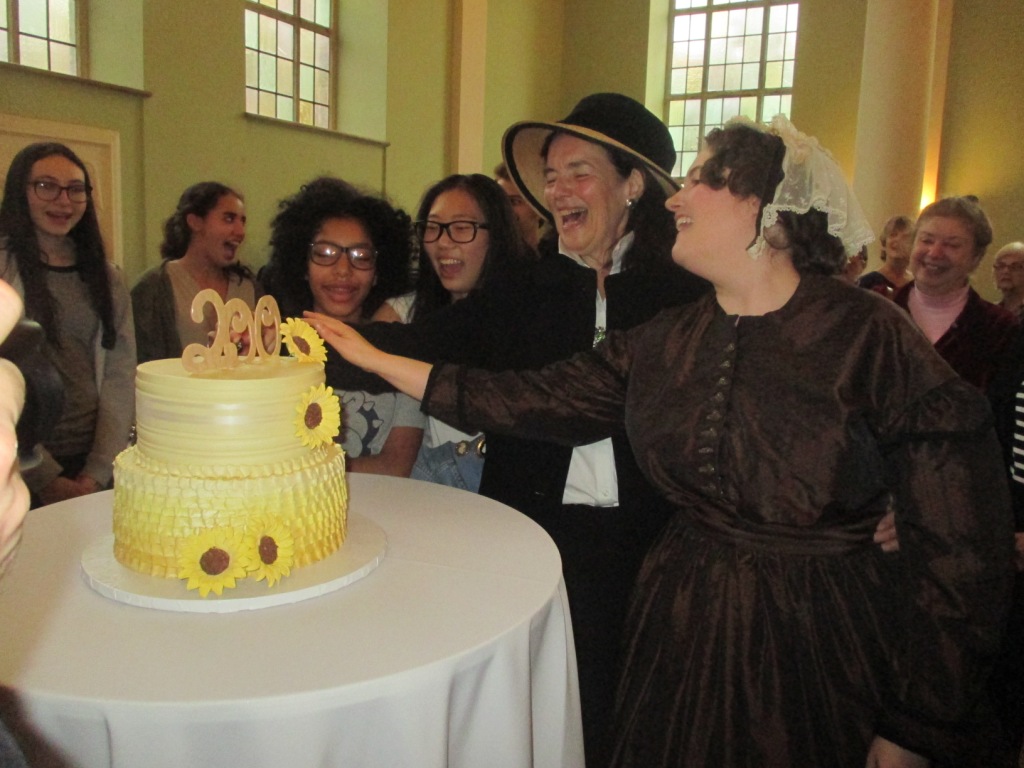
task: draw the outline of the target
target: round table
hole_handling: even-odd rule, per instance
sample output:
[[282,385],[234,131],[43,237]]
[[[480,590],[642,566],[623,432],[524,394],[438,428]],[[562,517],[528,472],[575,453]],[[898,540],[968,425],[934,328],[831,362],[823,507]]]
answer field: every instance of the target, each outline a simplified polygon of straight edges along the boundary
[[432,484],[368,475],[351,475],[350,510],[375,522],[389,538],[385,558],[369,575],[337,591],[295,604],[224,614],[179,613],[132,606],[103,597],[84,583],[80,565],[82,550],[110,531],[112,492],[97,494],[29,512],[18,559],[0,585],[0,682],[5,721],[30,739],[30,750],[62,756],[67,765],[171,768],[213,766],[417,766],[583,766],[576,670],[568,608],[557,549],[546,534],[526,517],[487,498]]

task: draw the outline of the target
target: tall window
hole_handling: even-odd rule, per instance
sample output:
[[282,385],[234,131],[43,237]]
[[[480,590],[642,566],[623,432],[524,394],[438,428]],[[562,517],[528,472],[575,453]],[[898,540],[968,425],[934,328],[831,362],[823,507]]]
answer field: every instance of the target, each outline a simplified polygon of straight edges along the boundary
[[0,0],[0,60],[71,75],[79,75],[78,37],[76,0]]
[[667,88],[668,123],[677,151],[676,177],[684,175],[698,152],[701,138],[711,129],[740,114],[756,121],[767,122],[777,114],[790,115],[795,57],[799,3],[779,0],[674,0],[671,12]]
[[332,128],[331,93],[333,46],[332,0],[248,0],[245,8],[246,112],[324,128]]

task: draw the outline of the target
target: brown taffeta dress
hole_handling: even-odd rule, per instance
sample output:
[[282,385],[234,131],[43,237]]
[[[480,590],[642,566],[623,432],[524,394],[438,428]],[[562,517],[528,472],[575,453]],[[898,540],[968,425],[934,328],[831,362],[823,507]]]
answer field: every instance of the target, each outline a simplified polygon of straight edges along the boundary
[[[983,764],[974,730],[982,684],[1000,635],[1011,575],[1012,534],[1005,475],[985,398],[957,377],[900,310],[882,298],[827,277],[805,277],[786,306],[763,317],[727,317],[711,296],[609,339],[595,350],[537,372],[493,374],[443,366],[433,371],[424,402],[427,412],[461,425],[581,444],[626,429],[642,470],[679,509],[646,560],[637,583],[626,640],[627,655],[618,700],[615,765],[643,767],[862,768],[874,734],[954,765]],[[895,509],[901,552],[887,556],[872,541],[873,530],[891,502]]]

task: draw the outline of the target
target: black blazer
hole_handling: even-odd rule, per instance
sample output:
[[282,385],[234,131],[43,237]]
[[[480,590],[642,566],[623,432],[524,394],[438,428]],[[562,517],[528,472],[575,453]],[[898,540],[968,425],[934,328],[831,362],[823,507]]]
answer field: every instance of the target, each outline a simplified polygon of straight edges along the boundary
[[[548,248],[538,260],[496,285],[487,287],[413,325],[377,323],[360,329],[371,341],[383,349],[430,362],[454,362],[492,370],[535,369],[593,347],[597,273]],[[480,492],[536,518],[559,509],[572,455],[570,446],[489,434]],[[661,309],[692,301],[709,289],[708,283],[673,264],[633,268],[605,278],[608,330],[628,329],[653,317]],[[640,473],[624,434],[612,435],[618,477],[620,505],[624,512],[637,513],[658,527],[668,509]],[[357,371],[336,358],[332,350],[327,363],[328,384],[339,388],[379,389],[388,385]]]

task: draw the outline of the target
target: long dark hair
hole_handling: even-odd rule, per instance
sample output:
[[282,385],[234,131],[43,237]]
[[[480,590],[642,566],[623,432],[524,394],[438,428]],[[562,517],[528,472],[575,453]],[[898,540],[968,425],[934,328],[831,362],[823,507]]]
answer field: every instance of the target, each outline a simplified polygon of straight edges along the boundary
[[[630,207],[625,230],[634,234],[633,244],[623,258],[623,269],[646,270],[657,269],[672,264],[671,251],[675,240],[676,230],[673,215],[665,206],[668,195],[646,166],[644,162],[630,154],[613,147],[594,142],[607,153],[621,179],[628,179],[633,170],[639,171],[644,180],[644,192]],[[556,137],[563,134],[581,138],[575,134],[555,130],[549,134],[542,145],[541,154],[546,161],[551,144]]]
[[[488,226],[489,242],[485,260],[475,290],[500,279],[518,264],[528,261],[530,252],[522,238],[508,196],[494,180],[481,174],[454,174],[432,185],[423,196],[417,214],[417,221],[426,221],[435,202],[443,193],[456,189],[462,189],[476,201]],[[437,275],[422,242],[419,247],[416,293],[411,315],[413,320],[420,320],[437,310],[452,303],[452,298]]]
[[403,210],[394,208],[386,199],[362,191],[348,182],[332,177],[319,177],[302,186],[297,194],[280,201],[278,213],[271,223],[271,255],[260,277],[264,287],[277,301],[284,316],[301,316],[302,311],[312,309],[313,298],[308,281],[308,256],[311,242],[325,220],[336,218],[359,220],[377,249],[376,280],[362,307],[362,316],[367,319],[386,299],[407,291],[412,239],[411,219]]
[[[46,286],[46,271],[36,230],[31,218],[27,195],[33,166],[40,160],[59,155],[70,161],[82,171],[86,185],[91,189],[90,174],[81,159],[67,146],[54,142],[32,144],[24,148],[14,157],[6,177],[3,200],[0,204],[0,237],[4,238],[7,252],[13,257],[24,288],[26,314],[42,326],[50,343],[59,347],[58,328],[59,305]],[[100,321],[102,330],[102,347],[112,350],[116,341],[112,293],[105,251],[91,194],[82,217],[68,235],[75,247],[77,274],[86,285],[91,307]]]
[[[756,196],[761,202],[760,211],[773,200],[776,188],[783,178],[782,166],[786,148],[780,137],[743,123],[729,123],[725,127],[712,129],[704,140],[713,153],[701,168],[700,181],[714,189],[726,188],[737,197]],[[827,215],[815,208],[803,213],[778,211],[778,230],[764,233],[767,241],[773,248],[789,250],[792,263],[798,274],[839,274],[848,261],[845,249],[839,238],[829,233]],[[757,226],[760,227],[760,213]]]

